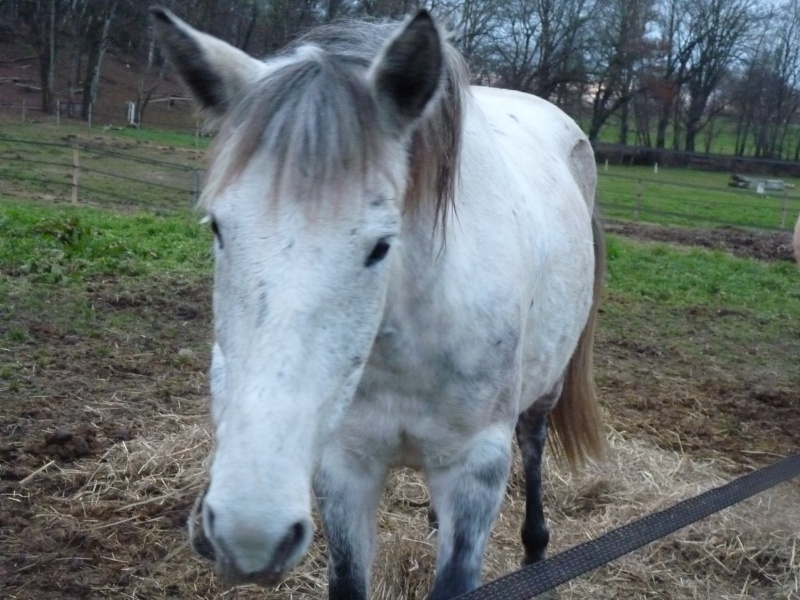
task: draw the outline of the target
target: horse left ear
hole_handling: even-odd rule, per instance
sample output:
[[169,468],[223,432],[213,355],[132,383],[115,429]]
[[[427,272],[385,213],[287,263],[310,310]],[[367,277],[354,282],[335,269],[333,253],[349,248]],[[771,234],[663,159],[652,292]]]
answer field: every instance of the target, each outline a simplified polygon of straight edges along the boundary
[[191,93],[196,103],[209,117],[220,117],[244,95],[248,87],[262,76],[265,68],[264,63],[223,41],[195,29],[163,7],[155,6],[150,8],[156,37],[163,47],[169,61]]
[[444,63],[442,37],[436,24],[428,11],[422,10],[407,23],[385,46],[372,65],[370,74],[379,105],[392,124],[403,131],[423,114],[426,108],[442,86]]

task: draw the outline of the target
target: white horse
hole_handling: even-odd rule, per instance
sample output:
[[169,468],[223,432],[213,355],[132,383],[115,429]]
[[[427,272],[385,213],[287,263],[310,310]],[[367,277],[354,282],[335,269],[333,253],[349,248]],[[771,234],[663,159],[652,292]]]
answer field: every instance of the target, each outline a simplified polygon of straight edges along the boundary
[[219,127],[201,203],[215,235],[214,330],[211,383],[215,448],[207,488],[189,522],[196,550],[216,562],[217,571],[231,581],[274,585],[302,558],[312,540],[312,493],[316,497],[329,546],[329,597],[350,600],[366,599],[376,534],[376,512],[388,469],[403,464],[423,470],[430,488],[432,520],[438,529],[438,559],[431,599],[451,598],[479,586],[483,551],[507,484],[515,427],[526,469],[527,510],[522,535],[527,563],[542,559],[549,536],[542,511],[540,469],[548,412],[562,452],[572,462],[600,454],[605,443],[593,389],[591,348],[604,259],[600,230],[593,216],[596,171],[592,149],[577,124],[549,102],[522,93],[468,86],[464,63],[425,11],[403,24],[347,23],[314,30],[265,63],[189,26],[163,8],[154,8],[155,30],[171,61],[201,108]]

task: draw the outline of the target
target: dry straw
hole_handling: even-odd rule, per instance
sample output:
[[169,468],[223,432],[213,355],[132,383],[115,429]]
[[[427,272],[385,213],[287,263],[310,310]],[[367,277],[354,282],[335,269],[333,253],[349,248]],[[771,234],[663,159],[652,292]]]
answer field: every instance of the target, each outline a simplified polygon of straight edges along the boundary
[[[94,597],[149,599],[153,598],[244,599],[267,598],[283,600],[326,597],[324,540],[318,534],[311,554],[285,583],[270,593],[251,587],[229,589],[216,582],[209,564],[196,559],[185,544],[184,520],[204,484],[205,462],[212,443],[203,417],[169,414],[144,436],[117,444],[98,460],[77,461],[70,469],[49,464],[20,483],[20,495],[35,494],[42,479],[59,480],[69,493],[50,498],[44,511],[34,517],[34,525],[64,532],[67,537],[83,536],[85,543],[72,550],[65,548],[57,560],[86,561],[78,571]],[[800,598],[800,485],[794,483],[776,488],[690,527],[560,588],[560,598],[568,598],[779,599]],[[551,525],[553,552],[566,548],[724,482],[735,466],[721,459],[705,463],[612,432],[609,460],[574,474],[550,461],[546,466],[546,504]],[[427,492],[421,479],[412,471],[400,470],[389,481],[380,514],[379,552],[373,572],[373,598],[380,600],[423,599],[430,583],[435,556],[435,537],[428,529],[426,513]],[[493,533],[486,557],[485,578],[492,578],[515,570],[521,557],[518,533],[524,508],[520,465],[516,462],[502,513]],[[81,556],[81,548],[102,548],[89,556]]]

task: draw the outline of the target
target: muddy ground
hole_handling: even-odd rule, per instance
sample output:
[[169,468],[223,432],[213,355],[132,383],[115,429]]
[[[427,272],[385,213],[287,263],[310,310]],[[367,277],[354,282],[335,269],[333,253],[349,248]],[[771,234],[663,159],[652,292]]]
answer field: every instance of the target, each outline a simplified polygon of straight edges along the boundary
[[[81,515],[64,508],[74,496],[90,492],[92,468],[102,469],[109,452],[147,437],[150,430],[180,431],[174,415],[204,415],[210,314],[208,282],[146,281],[126,289],[111,279],[89,283],[85,291],[94,309],[94,326],[87,336],[76,332],[67,321],[53,322],[45,313],[16,305],[0,319],[0,327],[23,332],[13,347],[0,348],[0,547],[0,597],[33,600],[76,598],[120,598],[135,585],[141,570],[161,560],[183,535],[183,526],[193,497],[177,494],[134,512],[137,521],[157,520],[164,539],[148,539],[143,529],[123,522],[119,511],[100,504],[83,506]],[[649,438],[663,448],[679,448],[694,456],[713,457],[722,451],[732,472],[763,464],[800,447],[800,391],[745,370],[738,376],[728,371],[721,377],[708,372],[692,383],[669,374],[688,359],[656,341],[626,337],[601,330],[597,352],[605,409],[615,430]],[[713,231],[608,223],[609,231],[636,238],[705,246],[764,260],[790,260],[790,234],[719,229]],[[129,597],[187,598],[185,589],[168,587]],[[164,492],[156,482],[142,494],[157,497]],[[48,303],[68,302],[55,290]],[[738,435],[719,435],[725,427],[736,429]],[[699,322],[710,315],[697,314]]]

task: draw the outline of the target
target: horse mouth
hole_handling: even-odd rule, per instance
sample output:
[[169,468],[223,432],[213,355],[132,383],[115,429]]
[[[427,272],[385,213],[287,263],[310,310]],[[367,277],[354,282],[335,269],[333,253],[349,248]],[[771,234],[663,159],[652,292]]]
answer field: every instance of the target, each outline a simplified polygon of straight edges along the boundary
[[238,571],[225,561],[221,561],[216,564],[215,572],[220,577],[229,585],[235,585],[254,584],[263,587],[273,587],[279,584],[284,578],[286,572],[263,571],[250,574],[244,574]]
[[286,575],[286,569],[275,570],[267,569],[252,573],[242,573],[225,557],[218,554],[214,546],[205,534],[202,522],[202,504],[205,492],[196,499],[188,520],[189,542],[195,553],[201,557],[215,563],[215,573],[230,585],[254,584],[264,587],[272,587],[280,583]]

